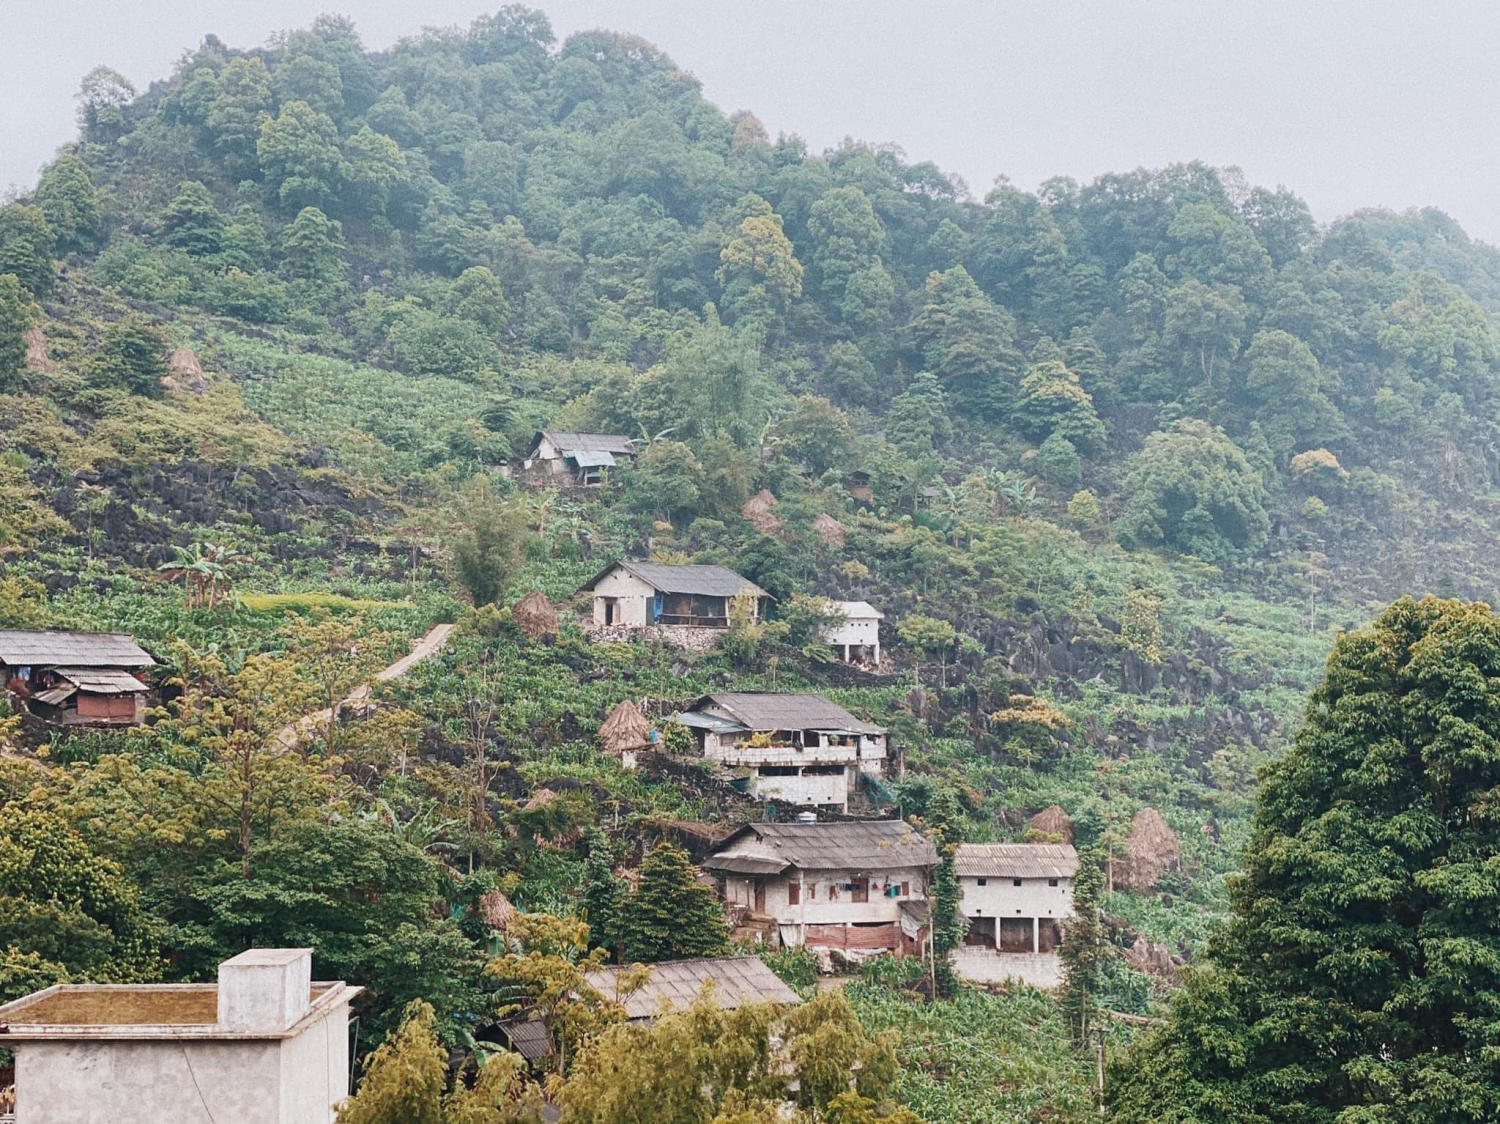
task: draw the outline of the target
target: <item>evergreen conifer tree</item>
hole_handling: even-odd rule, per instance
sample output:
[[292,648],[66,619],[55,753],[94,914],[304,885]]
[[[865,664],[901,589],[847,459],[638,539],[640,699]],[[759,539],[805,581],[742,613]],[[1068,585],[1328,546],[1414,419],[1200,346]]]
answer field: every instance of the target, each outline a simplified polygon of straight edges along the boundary
[[1073,916],[1065,923],[1059,955],[1063,970],[1063,983],[1059,998],[1059,1005],[1076,1045],[1080,1047],[1086,1045],[1098,1006],[1102,970],[1107,952],[1099,912],[1100,897],[1103,886],[1102,862],[1099,854],[1091,849],[1081,853],[1079,866],[1073,881]]
[[669,842],[660,843],[646,855],[641,867],[638,888],[625,899],[620,912],[620,946],[625,959],[649,963],[682,958],[717,955],[723,951],[729,934],[715,894],[708,888],[697,883],[693,867],[685,850]]

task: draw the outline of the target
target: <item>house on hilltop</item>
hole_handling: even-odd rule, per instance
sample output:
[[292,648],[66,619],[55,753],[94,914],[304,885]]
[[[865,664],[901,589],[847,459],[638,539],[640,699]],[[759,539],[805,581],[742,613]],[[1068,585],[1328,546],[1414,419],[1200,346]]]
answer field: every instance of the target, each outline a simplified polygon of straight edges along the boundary
[[879,625],[885,615],[866,601],[834,601],[833,606],[839,619],[824,626],[819,633],[824,642],[832,646],[838,659],[846,664],[863,663],[877,665],[881,662]]
[[596,486],[602,483],[607,469],[631,462],[638,453],[635,440],[623,435],[567,432],[542,430],[535,435],[531,449],[522,462],[522,479],[533,484],[564,483],[582,486]]
[[705,758],[728,767],[749,769],[748,792],[758,798],[847,810],[850,791],[857,789],[861,776],[881,778],[887,754],[886,728],[864,721],[821,695],[771,692],[725,692],[704,696],[674,719],[692,731]]
[[67,726],[129,726],[143,723],[146,697],[150,689],[138,675],[157,662],[129,637],[121,634],[76,632],[55,630],[30,631],[0,630],[0,681],[34,716],[52,724]]
[[1065,844],[960,844],[954,855],[954,867],[961,894],[960,909],[968,925],[964,945],[955,953],[954,968],[961,975],[981,982],[1017,978],[1038,987],[1056,987],[1062,978],[1058,953],[1064,921],[1072,915],[1072,883],[1080,862],[1073,846]]
[[906,956],[920,954],[927,940],[928,887],[938,859],[934,845],[902,820],[780,824],[760,823],[746,825],[725,840],[702,865],[704,869],[723,879],[723,897],[732,921],[749,928],[761,928],[775,945],[871,954],[884,951]]
[[754,619],[763,618],[771,598],[766,591],[733,571],[719,565],[681,565],[621,560],[604,570],[579,590],[593,593],[593,617],[596,627],[643,628],[658,625],[724,630],[729,627],[730,602],[745,590],[755,595]]

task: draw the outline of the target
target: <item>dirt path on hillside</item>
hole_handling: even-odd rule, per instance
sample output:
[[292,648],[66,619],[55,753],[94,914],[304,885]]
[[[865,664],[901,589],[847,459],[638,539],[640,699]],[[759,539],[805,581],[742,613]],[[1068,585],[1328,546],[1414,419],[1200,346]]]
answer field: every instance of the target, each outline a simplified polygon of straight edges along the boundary
[[[373,684],[390,682],[403,676],[419,663],[432,657],[446,646],[456,626],[452,623],[438,624],[413,644],[409,653],[373,675],[370,681],[350,692],[338,705],[338,709],[370,699]],[[305,715],[284,727],[274,736],[273,741],[286,750],[294,749],[306,738],[315,733],[326,730],[333,714],[329,707]]]

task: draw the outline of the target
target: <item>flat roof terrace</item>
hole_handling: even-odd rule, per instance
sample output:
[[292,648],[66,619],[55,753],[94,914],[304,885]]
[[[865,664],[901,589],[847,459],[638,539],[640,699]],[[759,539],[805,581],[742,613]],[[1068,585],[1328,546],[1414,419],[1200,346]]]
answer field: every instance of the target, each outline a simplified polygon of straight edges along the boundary
[[7,1041],[81,1038],[130,1039],[273,1039],[293,1037],[342,999],[351,999],[363,989],[336,982],[313,982],[309,991],[309,1005],[305,1013],[289,1026],[279,1030],[237,1031],[220,1026],[217,1021],[219,984],[56,985],[0,1007],[0,1045]]

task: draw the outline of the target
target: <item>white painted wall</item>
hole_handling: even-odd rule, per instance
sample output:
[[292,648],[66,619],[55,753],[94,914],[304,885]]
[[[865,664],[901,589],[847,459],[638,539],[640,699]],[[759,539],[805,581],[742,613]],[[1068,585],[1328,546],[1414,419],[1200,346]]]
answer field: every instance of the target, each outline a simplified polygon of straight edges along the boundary
[[[900,923],[900,901],[925,901],[927,894],[926,874],[921,867],[896,868],[870,876],[869,902],[855,903],[849,891],[833,891],[836,885],[852,881],[855,872],[844,870],[793,871],[763,878],[765,893],[763,916],[774,918],[780,924],[818,924],[872,922]],[[754,909],[756,878],[730,876],[726,879],[725,898],[729,904]],[[908,896],[891,898],[885,895],[883,887],[891,883],[899,885],[903,881],[908,884]],[[788,887],[794,881],[802,885],[801,900],[796,906],[789,903]]]
[[609,598],[619,598],[619,615],[614,625],[632,628],[646,627],[650,621],[649,606],[655,595],[654,588],[622,567],[616,567],[599,580],[593,591],[594,624],[602,628],[605,624],[605,600]]
[[326,1014],[289,1039],[204,1040],[174,1039],[139,1041],[98,1039],[66,1041],[10,1041],[16,1057],[16,1124],[120,1124],[126,1120],[194,1124],[253,1121],[268,1124],[331,1124],[337,1104],[348,1095],[348,1002],[331,1004]]
[[1010,877],[986,877],[984,886],[979,885],[979,879],[972,876],[959,877],[961,896],[961,912],[968,917],[1051,917],[1061,919],[1072,916],[1072,890],[1070,879],[1059,879],[1056,887],[1048,886],[1048,879],[1021,879],[1022,885],[1017,888]]
[[830,626],[823,630],[823,637],[828,643],[836,645],[853,645],[876,646],[879,641],[879,620],[874,618],[862,618],[858,619],[848,619]]
[[756,772],[751,779],[751,794],[762,800],[776,800],[798,805],[833,806],[843,809],[847,807],[848,795],[850,785],[847,771],[832,775],[763,776]]

